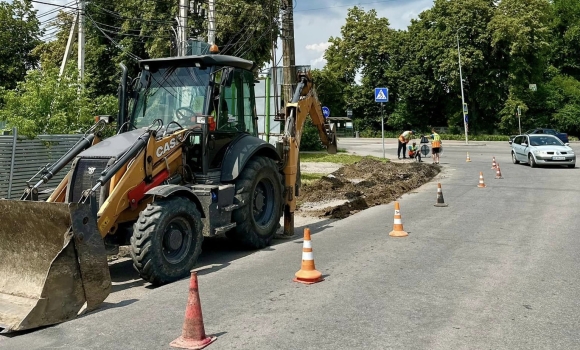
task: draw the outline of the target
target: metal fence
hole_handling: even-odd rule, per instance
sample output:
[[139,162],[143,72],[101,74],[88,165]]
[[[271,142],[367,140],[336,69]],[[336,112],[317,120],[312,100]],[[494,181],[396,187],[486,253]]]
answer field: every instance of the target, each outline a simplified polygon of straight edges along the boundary
[[[12,135],[0,136],[0,198],[19,198],[26,187],[26,182],[44,166],[48,163],[53,163],[66,153],[69,149],[75,145],[82,136],[78,134],[70,135],[40,135],[34,139],[29,139],[22,137],[18,137],[17,130],[13,129]],[[64,178],[70,167],[67,167],[59,172],[48,184],[38,190],[45,191],[43,198],[47,197],[47,193],[57,186],[60,181]]]

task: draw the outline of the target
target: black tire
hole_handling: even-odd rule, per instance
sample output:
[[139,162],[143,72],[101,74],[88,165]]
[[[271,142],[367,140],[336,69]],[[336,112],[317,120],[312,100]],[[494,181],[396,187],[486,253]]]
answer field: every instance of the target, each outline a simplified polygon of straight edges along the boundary
[[535,168],[537,165],[534,158],[532,154],[530,153],[528,156],[528,162],[531,168]]
[[226,233],[226,236],[245,248],[252,249],[260,249],[268,246],[278,229],[283,207],[283,193],[282,176],[278,171],[276,163],[272,159],[264,157],[257,157],[249,160],[242,172],[235,182],[235,203],[242,205],[231,214],[236,225],[234,229]]
[[131,246],[130,252],[133,260],[133,265],[143,279],[155,285],[163,285],[180,279],[189,275],[191,270],[195,265],[200,254],[203,240],[203,226],[200,213],[195,204],[191,200],[181,197],[174,197],[150,204],[141,212],[137,221],[134,225],[133,235],[130,240]]
[[575,164],[566,165],[569,167],[567,168],[575,168]]
[[517,160],[515,154],[514,150],[513,152],[512,150],[512,160],[513,164],[518,164],[521,162]]

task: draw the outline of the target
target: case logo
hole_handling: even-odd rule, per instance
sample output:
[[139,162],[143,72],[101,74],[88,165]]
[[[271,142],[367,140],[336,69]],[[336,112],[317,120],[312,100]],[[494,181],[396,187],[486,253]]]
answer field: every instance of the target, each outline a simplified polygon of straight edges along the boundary
[[160,146],[156,149],[156,153],[157,157],[161,157],[172,149],[177,145],[177,142],[175,138],[172,138],[172,139],[165,143],[164,145]]

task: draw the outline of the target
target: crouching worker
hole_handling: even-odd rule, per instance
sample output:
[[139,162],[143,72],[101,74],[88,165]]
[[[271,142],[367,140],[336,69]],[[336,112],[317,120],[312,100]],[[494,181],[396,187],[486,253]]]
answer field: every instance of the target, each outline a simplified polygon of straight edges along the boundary
[[421,160],[421,154],[416,144],[416,142],[413,142],[411,146],[408,146],[408,153],[410,158],[412,159],[416,158],[419,162],[423,162]]

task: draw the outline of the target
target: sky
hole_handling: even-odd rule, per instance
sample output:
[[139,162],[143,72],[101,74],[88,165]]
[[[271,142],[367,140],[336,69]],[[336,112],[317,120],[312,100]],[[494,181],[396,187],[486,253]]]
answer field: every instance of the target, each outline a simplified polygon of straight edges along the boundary
[[[348,8],[356,5],[366,10],[375,9],[379,16],[388,18],[392,29],[405,29],[410,23],[411,19],[416,18],[420,13],[433,5],[433,0],[294,0],[295,6],[294,10],[296,59],[296,65],[309,65],[313,68],[323,68],[326,62],[323,58],[324,51],[328,46],[328,38],[340,36],[341,26],[345,23]],[[55,8],[52,6],[34,3],[40,14]],[[43,0],[41,1],[64,5],[73,2],[69,0]],[[278,44],[277,57],[281,58],[281,43]]]

